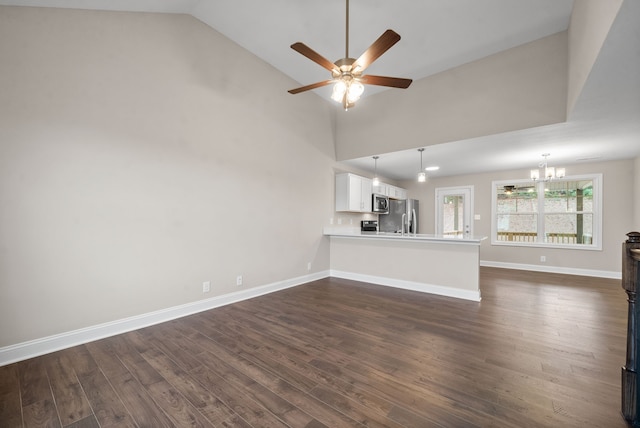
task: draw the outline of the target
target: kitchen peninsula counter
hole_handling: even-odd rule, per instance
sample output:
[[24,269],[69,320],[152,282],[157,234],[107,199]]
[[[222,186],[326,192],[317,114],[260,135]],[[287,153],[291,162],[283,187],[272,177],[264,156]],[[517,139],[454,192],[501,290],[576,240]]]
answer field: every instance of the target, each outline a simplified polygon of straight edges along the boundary
[[388,232],[364,232],[343,228],[336,228],[332,229],[325,229],[324,235],[330,236],[356,238],[375,239],[410,240],[437,242],[453,244],[464,244],[479,245],[487,237],[472,237],[425,234],[404,234]]
[[480,301],[479,277],[480,247],[484,237],[455,237],[423,234],[413,235],[392,233],[364,232],[351,228],[325,228],[324,233],[330,240],[330,256],[331,276],[390,286],[475,301]]

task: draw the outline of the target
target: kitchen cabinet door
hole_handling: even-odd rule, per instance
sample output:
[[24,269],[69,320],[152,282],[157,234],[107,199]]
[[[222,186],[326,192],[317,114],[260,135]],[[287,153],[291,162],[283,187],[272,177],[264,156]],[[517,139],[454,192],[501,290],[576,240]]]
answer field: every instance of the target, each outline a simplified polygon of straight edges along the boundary
[[379,186],[372,186],[372,193],[381,195],[388,196],[387,184],[385,183],[380,182],[378,185]]
[[367,178],[361,177],[361,202],[362,212],[372,212],[372,180]]
[[395,198],[398,199],[407,199],[407,190],[402,188],[396,188],[396,194]]
[[387,196],[394,199],[407,199],[407,193],[406,189],[400,188],[396,186],[391,185],[387,185],[387,188],[388,192]]
[[336,204],[336,211],[361,212],[371,212],[372,208],[372,182],[370,179],[349,173],[336,174],[336,186],[335,190]]

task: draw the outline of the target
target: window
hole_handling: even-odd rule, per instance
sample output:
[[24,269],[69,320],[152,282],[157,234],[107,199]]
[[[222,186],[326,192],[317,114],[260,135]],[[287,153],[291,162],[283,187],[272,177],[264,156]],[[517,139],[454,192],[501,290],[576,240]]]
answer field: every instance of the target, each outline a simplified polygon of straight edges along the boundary
[[602,174],[581,176],[567,177],[546,182],[533,182],[529,180],[494,181],[492,185],[492,219],[492,245],[537,246],[601,250],[601,188]]

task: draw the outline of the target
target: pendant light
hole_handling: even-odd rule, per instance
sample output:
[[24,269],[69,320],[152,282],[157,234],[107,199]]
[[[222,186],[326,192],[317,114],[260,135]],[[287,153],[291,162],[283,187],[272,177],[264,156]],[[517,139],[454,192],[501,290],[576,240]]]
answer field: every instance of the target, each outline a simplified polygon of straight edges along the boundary
[[379,156],[373,156],[374,162],[374,176],[372,184],[374,186],[379,186],[380,184],[379,177],[378,179],[377,172],[377,161],[379,158]]
[[426,173],[423,168],[423,154],[424,148],[419,148],[418,150],[420,153],[420,171],[418,174],[418,182],[426,182]]

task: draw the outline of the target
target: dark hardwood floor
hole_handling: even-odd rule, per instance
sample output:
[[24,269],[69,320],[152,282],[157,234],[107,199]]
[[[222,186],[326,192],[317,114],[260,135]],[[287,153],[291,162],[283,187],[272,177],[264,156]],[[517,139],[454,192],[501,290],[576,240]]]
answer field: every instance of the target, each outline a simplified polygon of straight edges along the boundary
[[326,279],[144,329],[98,341],[0,368],[0,427],[117,427],[212,426],[239,427],[582,427],[627,427],[620,413],[620,367],[625,363],[626,295],[616,280],[481,268],[482,303],[478,303],[338,279]]

